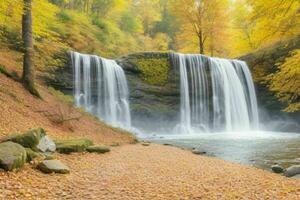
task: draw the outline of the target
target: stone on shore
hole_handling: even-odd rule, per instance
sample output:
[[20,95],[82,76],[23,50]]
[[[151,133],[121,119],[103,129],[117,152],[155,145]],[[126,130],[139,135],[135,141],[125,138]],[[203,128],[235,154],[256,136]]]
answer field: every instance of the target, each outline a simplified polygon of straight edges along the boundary
[[47,152],[48,151],[54,152],[56,147],[55,148],[55,143],[46,135],[46,131],[45,130],[41,128],[36,128],[38,129],[32,129],[27,132],[23,134],[16,134],[12,135],[7,138],[7,141],[11,141],[19,144],[26,148],[30,148],[35,151]]
[[26,162],[27,158],[26,152],[25,148],[20,145],[19,144],[8,141],[0,144],[0,168],[2,168],[7,171],[12,171],[19,168],[23,167]]
[[298,179],[300,180],[300,174],[294,176],[291,178]]
[[284,173],[285,176],[288,177],[292,177],[296,175],[300,174],[300,165],[294,165],[286,169],[286,171]]
[[110,149],[108,147],[104,146],[88,146],[86,150],[91,153],[97,153],[101,154],[105,153],[110,152]]
[[55,141],[56,145],[56,148],[57,152],[61,153],[68,154],[75,152],[85,152],[88,147],[93,145],[93,143],[91,140],[87,139],[72,139],[70,140],[63,140]]
[[198,155],[203,155],[207,153],[208,152],[201,150],[196,149],[192,150],[192,153]]
[[46,135],[47,136],[42,137],[37,146],[37,150],[38,149],[42,152],[55,152],[56,148],[56,146],[54,142],[50,137]]
[[278,165],[273,165],[271,168],[274,173],[283,173],[284,172],[284,168],[282,166]]
[[70,173],[70,169],[64,164],[61,161],[57,160],[45,160],[43,161],[37,165],[37,169],[45,173],[55,173],[66,174]]

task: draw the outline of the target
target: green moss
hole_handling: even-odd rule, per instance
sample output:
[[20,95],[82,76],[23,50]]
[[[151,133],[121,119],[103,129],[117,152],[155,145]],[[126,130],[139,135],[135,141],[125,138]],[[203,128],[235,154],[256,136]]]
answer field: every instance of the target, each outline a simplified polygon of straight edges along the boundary
[[27,159],[27,155],[25,150],[21,145],[11,142],[0,143],[0,168],[2,168],[7,171],[13,171],[11,170],[22,168],[25,163]]
[[87,148],[88,147],[93,145],[93,143],[91,140],[83,138],[84,139],[77,139],[65,140],[61,140],[55,141],[56,146],[56,150],[60,153],[69,154],[73,152],[84,152]]
[[108,147],[104,146],[90,146],[89,148],[88,146],[86,150],[91,153],[96,153],[103,154],[111,151],[110,150]]
[[147,83],[152,85],[163,86],[167,83],[169,75],[169,59],[165,57],[160,57],[162,58],[137,58],[133,60],[133,64],[135,64],[140,72],[141,72],[141,78]]
[[27,162],[29,162],[33,160],[33,159],[41,156],[41,154],[36,152],[29,148],[25,148],[27,156]]
[[42,137],[44,137],[46,134],[45,130],[41,128],[36,128],[38,129],[33,129],[23,134],[15,134],[10,136],[8,140],[19,144],[23,146],[23,147],[30,148],[34,150],[38,151],[37,146],[39,143]]

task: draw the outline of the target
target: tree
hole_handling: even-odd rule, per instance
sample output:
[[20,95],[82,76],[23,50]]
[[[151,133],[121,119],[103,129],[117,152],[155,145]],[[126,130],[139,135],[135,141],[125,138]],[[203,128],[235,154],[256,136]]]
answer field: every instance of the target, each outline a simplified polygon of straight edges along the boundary
[[270,88],[273,91],[275,91],[278,97],[281,101],[286,102],[288,103],[288,107],[284,111],[291,112],[295,112],[300,110],[300,78],[299,80],[300,74],[300,50],[298,49],[294,51],[290,57],[286,58],[284,62],[279,66],[279,70],[274,74],[273,73],[270,77],[271,81]]
[[125,11],[121,16],[120,22],[119,25],[121,29],[122,30],[129,33],[133,33],[132,34],[137,32],[139,27],[139,25],[135,17],[131,12]]
[[23,67],[23,75],[22,79],[24,87],[31,93],[39,97],[40,96],[38,92],[35,87],[35,72],[33,62],[33,48],[32,27],[32,11],[31,13],[32,5],[32,0],[24,0],[24,12],[22,18],[22,37],[24,46]]
[[237,31],[236,41],[233,45],[234,49],[239,53],[235,53],[235,57],[272,44],[285,39],[297,36],[300,32],[300,1],[296,0],[274,0],[270,1],[256,0],[235,0],[234,7],[232,14],[234,23],[234,27]]
[[172,6],[173,14],[177,17],[180,22],[181,28],[181,32],[187,37],[193,35],[197,37],[198,41],[197,41],[200,54],[205,54],[207,48],[212,56],[216,50],[216,43],[221,44],[218,40],[224,36],[228,27],[228,4],[228,0],[173,0],[173,8]]
[[171,40],[169,41],[169,45],[168,45],[170,49],[174,49],[174,45],[176,37],[176,35],[178,32],[178,25],[176,17],[172,14],[170,10],[170,6],[171,2],[168,0],[160,0],[160,4],[161,10],[160,8],[161,16],[161,20],[156,23],[153,29],[153,34],[155,35],[158,33],[163,33],[168,35]]
[[141,22],[143,26],[144,32],[144,36],[147,36],[151,35],[155,23],[159,21],[161,17],[160,13],[159,0],[138,0],[134,2],[134,10],[137,12],[137,16],[138,18]]

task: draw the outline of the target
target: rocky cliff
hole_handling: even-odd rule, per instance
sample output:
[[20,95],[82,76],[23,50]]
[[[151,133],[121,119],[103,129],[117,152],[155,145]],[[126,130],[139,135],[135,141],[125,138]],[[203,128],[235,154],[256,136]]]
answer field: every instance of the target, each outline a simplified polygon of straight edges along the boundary
[[173,127],[171,123],[177,121],[180,101],[179,80],[178,72],[172,64],[168,53],[149,52],[137,53],[122,57],[117,60],[118,64],[124,68],[129,85],[130,95],[131,110],[134,123],[138,123],[139,127],[150,128],[153,130],[153,126],[159,127],[161,123],[168,124]]
[[[168,53],[160,52],[144,52],[127,55],[117,59],[117,63],[124,69],[127,78],[130,91],[130,96],[131,110],[134,123],[138,123],[139,127],[150,128],[154,126],[159,127],[163,121],[165,127],[168,122],[170,127],[174,126],[173,122],[178,121],[179,116],[178,113],[180,105],[179,76],[179,70],[173,66]],[[263,119],[267,119],[266,116],[271,116],[273,119],[285,117],[297,119],[296,121],[300,119],[299,113],[288,114],[281,111],[286,105],[278,100],[273,92],[269,91],[268,86],[267,76],[272,73],[276,72],[277,68],[276,64],[282,62],[290,53],[293,50],[300,47],[300,42],[299,37],[289,41],[279,43],[271,47],[241,57],[240,59],[247,62],[253,74],[257,90],[258,102],[262,112],[261,115]],[[72,95],[73,87],[73,72],[70,61],[66,61],[65,67],[57,69],[53,76],[47,81],[50,85],[68,94]],[[269,113],[264,116],[263,113]]]

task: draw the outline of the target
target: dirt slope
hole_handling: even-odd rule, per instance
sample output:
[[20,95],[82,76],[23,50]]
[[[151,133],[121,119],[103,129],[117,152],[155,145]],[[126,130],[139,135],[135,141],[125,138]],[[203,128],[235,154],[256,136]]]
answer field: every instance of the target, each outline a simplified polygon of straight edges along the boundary
[[[102,144],[125,143],[133,142],[134,138],[126,133],[122,133],[107,126],[97,120],[92,116],[81,110],[76,109],[54,93],[49,92],[49,89],[39,84],[38,89],[42,96],[42,100],[34,97],[25,90],[20,83],[0,73],[0,137],[1,137],[14,132],[22,132],[31,128],[42,127],[54,138],[66,138],[85,137],[91,139],[96,143]],[[0,64],[5,62],[4,58],[0,56]],[[6,64],[8,71],[12,70],[8,64]],[[15,68],[20,73],[19,66]]]

